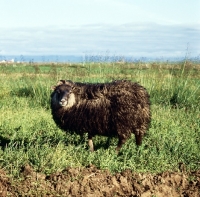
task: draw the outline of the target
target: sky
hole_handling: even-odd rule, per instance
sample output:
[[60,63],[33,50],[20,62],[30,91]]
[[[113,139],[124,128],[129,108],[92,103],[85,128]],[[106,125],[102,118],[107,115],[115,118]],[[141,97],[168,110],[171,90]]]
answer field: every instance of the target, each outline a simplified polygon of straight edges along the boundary
[[109,52],[110,55],[119,55],[139,57],[182,57],[186,55],[197,57],[200,55],[200,0],[193,0],[191,1],[185,0],[104,0],[30,0],[0,0],[0,56],[13,55],[76,55],[105,54]]

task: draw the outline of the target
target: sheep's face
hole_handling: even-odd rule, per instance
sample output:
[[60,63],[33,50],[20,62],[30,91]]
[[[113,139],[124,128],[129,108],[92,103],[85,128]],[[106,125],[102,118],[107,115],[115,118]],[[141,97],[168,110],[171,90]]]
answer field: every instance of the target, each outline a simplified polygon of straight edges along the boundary
[[52,102],[57,105],[64,108],[68,108],[72,107],[75,103],[75,96],[73,92],[72,91],[72,87],[68,85],[64,84],[63,84],[61,85],[60,85],[54,88],[54,91],[52,97]]

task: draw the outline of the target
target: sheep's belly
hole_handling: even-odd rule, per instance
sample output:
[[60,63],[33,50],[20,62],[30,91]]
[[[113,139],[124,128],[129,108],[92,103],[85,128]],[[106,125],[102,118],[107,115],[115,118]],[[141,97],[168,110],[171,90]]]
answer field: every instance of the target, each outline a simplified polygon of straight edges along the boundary
[[74,132],[82,134],[83,133],[91,133],[95,135],[115,136],[116,134],[115,124],[113,120],[109,109],[101,108],[102,109],[98,108],[92,110],[91,108],[84,109],[84,111],[80,110],[78,110],[70,111],[69,113],[65,113],[65,115],[60,119],[61,121],[62,122],[58,123],[60,125],[61,129],[66,130],[74,131]]

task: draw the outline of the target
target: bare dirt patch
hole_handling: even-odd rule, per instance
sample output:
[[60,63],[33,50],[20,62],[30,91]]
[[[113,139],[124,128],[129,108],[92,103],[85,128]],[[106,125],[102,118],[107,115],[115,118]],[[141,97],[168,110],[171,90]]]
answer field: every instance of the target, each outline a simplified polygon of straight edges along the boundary
[[14,179],[9,178],[3,170],[0,170],[0,197],[13,196],[28,196],[32,197],[37,196],[49,197],[60,196],[65,196],[74,197],[78,196],[83,197],[99,197],[104,196],[106,197],[121,196],[138,197],[136,196],[147,197],[155,196],[158,197],[164,197],[168,196],[179,197],[200,197],[200,171],[188,173],[174,172],[166,172],[157,174],[143,173],[134,173],[129,170],[119,173],[112,174],[108,171],[103,171],[98,169],[94,166],[90,166],[86,168],[68,168],[60,172],[52,174],[48,176],[44,175],[45,174],[35,172],[28,164],[22,169],[20,178]]

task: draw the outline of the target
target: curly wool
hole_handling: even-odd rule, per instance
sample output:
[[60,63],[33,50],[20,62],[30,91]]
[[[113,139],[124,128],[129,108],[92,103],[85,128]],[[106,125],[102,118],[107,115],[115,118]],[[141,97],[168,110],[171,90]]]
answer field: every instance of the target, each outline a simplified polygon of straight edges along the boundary
[[[99,135],[111,137],[112,136],[117,136],[119,140],[117,148],[118,152],[121,147],[131,135],[131,133],[134,133],[136,138],[136,144],[140,145],[144,135],[149,126],[150,120],[150,106],[149,95],[144,87],[143,87],[137,83],[125,80],[114,81],[110,83],[99,83],[95,84],[83,83],[74,83],[70,81],[61,80],[53,89],[55,89],[51,95],[51,106],[53,119],[60,128],[68,132],[72,131],[78,134],[88,133],[89,144],[92,152],[93,150],[92,136]],[[68,105],[62,106],[58,104],[61,100],[65,100]]]

